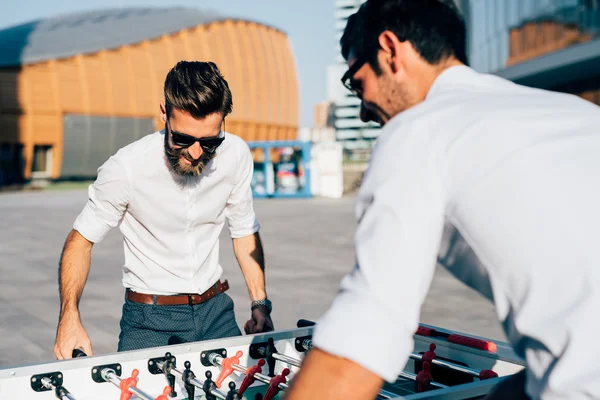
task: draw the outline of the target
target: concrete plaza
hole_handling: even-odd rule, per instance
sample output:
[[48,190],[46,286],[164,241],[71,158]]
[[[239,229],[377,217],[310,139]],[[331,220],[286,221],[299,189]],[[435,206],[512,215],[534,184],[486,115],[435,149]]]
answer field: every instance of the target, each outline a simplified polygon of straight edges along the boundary
[[[53,349],[59,308],[57,266],[64,239],[88,197],[85,190],[0,193],[0,322],[0,335],[3,339],[0,345],[0,368],[54,360]],[[262,227],[261,231],[266,255],[268,293],[274,304],[273,319],[277,330],[294,328],[298,318],[317,319],[327,309],[336,293],[341,277],[353,268],[354,198],[346,197],[340,200],[322,199],[258,199],[255,205]],[[122,235],[115,229],[92,251],[92,267],[80,306],[83,323],[89,334],[96,355],[116,351],[123,294],[121,271],[123,259]],[[421,322],[498,339],[505,339],[491,304],[448,274],[445,270],[438,268],[422,311]],[[249,316],[247,290],[233,254],[226,226],[221,237],[221,260],[231,287],[229,293],[235,302],[238,322],[241,328]]]

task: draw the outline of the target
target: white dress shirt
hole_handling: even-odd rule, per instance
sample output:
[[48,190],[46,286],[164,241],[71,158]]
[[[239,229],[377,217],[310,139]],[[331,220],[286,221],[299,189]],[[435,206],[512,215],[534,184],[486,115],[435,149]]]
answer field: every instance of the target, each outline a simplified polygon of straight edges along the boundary
[[[486,271],[462,257],[459,265],[449,265],[455,274],[493,299],[506,333],[516,352],[528,362],[527,390],[532,398],[554,399],[600,397],[600,341],[598,337],[600,301],[600,108],[578,97],[524,87],[491,75],[480,74],[463,65],[446,70],[435,82],[424,102],[392,118],[379,135],[357,202],[356,267],[341,283],[341,291],[315,331],[314,344],[333,354],[349,358],[391,382],[406,364],[418,324],[421,306],[430,287],[445,221],[451,222],[469,244]],[[381,351],[373,351],[374,342]]]
[[219,262],[219,236],[227,217],[231,238],[238,238],[250,235],[259,230],[259,224],[255,215],[250,184],[253,172],[253,161],[248,145],[239,137],[228,133],[214,158],[199,177],[183,177],[172,172],[164,153],[164,130],[149,135],[121,149],[98,169],[97,179],[89,188],[89,200],[74,223],[74,229],[91,242],[99,243],[110,229],[118,225],[124,237],[125,262],[123,268],[123,285],[137,292],[155,294],[202,293],[212,286],[222,276],[222,268]]

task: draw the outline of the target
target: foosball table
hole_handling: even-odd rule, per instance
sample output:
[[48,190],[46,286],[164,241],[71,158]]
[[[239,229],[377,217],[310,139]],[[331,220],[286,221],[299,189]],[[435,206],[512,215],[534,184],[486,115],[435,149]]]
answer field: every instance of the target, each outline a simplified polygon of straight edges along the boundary
[[[78,399],[125,400],[129,399],[156,400],[184,399],[229,400],[239,399],[258,400],[281,399],[301,367],[301,361],[311,349],[314,324],[309,321],[299,320],[297,329],[200,342],[182,343],[174,339],[169,346],[87,357],[76,349],[73,359],[4,369],[0,370],[0,400],[16,399],[47,400],[52,399],[71,400]],[[376,399],[480,399],[502,380],[523,369],[523,363],[505,343],[465,335],[432,326],[421,325],[414,336],[415,347],[403,371],[394,383],[385,383]],[[385,358],[385,350],[372,343],[373,350]]]

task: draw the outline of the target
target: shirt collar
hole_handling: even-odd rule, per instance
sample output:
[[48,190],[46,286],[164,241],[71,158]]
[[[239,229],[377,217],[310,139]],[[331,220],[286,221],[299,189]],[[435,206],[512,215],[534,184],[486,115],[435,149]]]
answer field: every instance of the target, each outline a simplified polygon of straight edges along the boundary
[[[424,102],[430,99],[445,88],[444,87],[448,85],[463,81],[467,81],[473,78],[473,76],[476,72],[468,66],[462,65],[453,66],[446,69],[435,79],[425,98]],[[382,129],[385,131],[394,131],[398,125],[414,111],[413,109],[418,108],[421,103],[412,108],[399,113],[390,119]]]
[[441,90],[446,84],[459,82],[471,79],[474,72],[470,67],[463,65],[456,65],[448,68],[441,72],[435,80],[428,92],[424,100],[428,100]]

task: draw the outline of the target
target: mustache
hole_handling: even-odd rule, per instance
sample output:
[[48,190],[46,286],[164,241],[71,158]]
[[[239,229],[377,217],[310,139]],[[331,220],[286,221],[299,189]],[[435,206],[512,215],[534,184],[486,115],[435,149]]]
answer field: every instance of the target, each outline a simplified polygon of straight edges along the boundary
[[[166,133],[165,132],[164,147],[165,154],[172,169],[177,173],[190,176],[194,175],[198,175],[202,173],[206,165],[216,156],[216,152],[209,153],[204,150],[199,158],[195,159],[190,155],[188,150],[184,148],[180,149],[173,148],[170,144]],[[181,158],[184,158],[191,163],[191,168],[180,166],[180,160]]]

